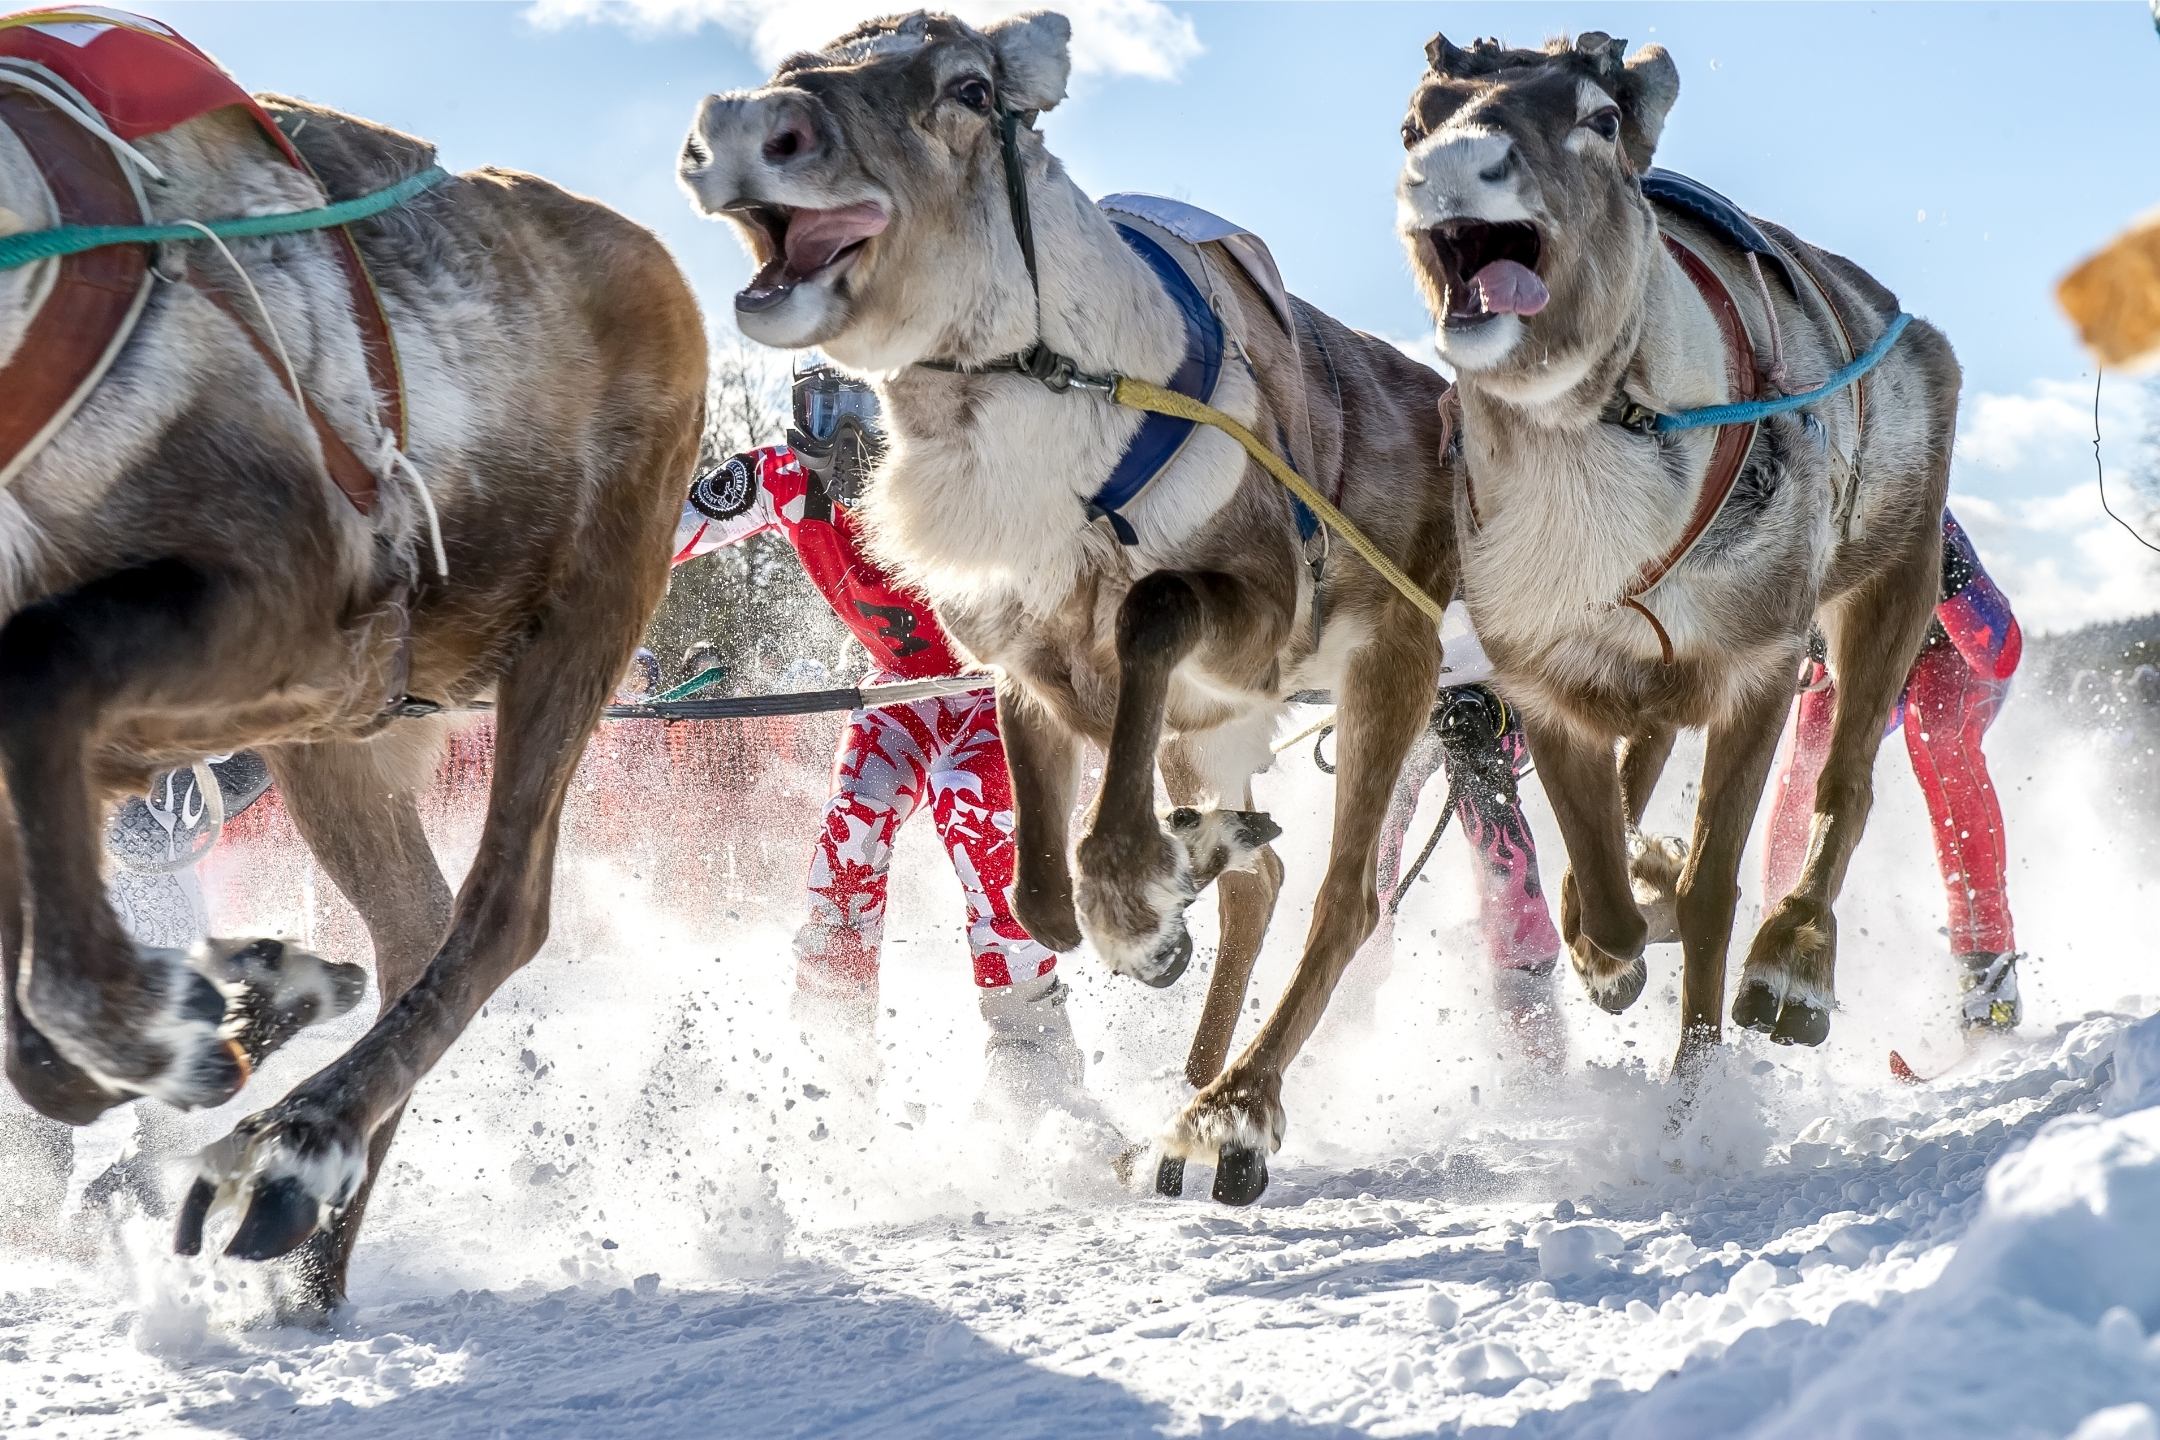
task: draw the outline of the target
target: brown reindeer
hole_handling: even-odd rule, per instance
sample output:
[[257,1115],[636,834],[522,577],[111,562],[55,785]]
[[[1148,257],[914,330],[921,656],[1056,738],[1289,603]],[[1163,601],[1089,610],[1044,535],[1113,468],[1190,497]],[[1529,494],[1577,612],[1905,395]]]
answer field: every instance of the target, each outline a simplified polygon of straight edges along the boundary
[[[1755,935],[1732,1007],[1735,1022],[1791,1043],[1819,1044],[1827,1032],[1836,941],[1834,906],[1868,813],[1876,747],[1937,598],[1939,539],[1960,373],[1947,341],[1914,321],[1865,380],[1759,424],[1661,431],[1653,417],[1811,387],[1885,336],[1900,312],[1895,298],[1856,266],[1771,226],[1754,255],[1689,214],[1650,204],[1641,182],[1679,86],[1672,60],[1654,45],[1623,60],[1624,43],[1592,34],[1530,51],[1481,40],[1466,51],[1437,36],[1405,122],[1398,223],[1437,322],[1437,347],[1457,371],[1469,489],[1463,511],[1465,597],[1503,689],[1517,705],[1570,854],[1561,923],[1577,969],[1599,1003],[1617,1012],[1641,994],[1648,927],[1637,897],[1667,905],[1684,951],[1682,1072],[1718,1039],[1738,867],[1812,626],[1825,633],[1839,700],[1804,872]],[[1691,847],[1631,839],[1680,726],[1707,728],[1708,747]]]
[[[921,13],[874,22],[782,65],[769,87],[706,99],[683,149],[680,174],[698,206],[737,225],[759,271],[737,300],[737,321],[751,338],[782,347],[814,346],[877,382],[892,443],[864,507],[878,551],[930,596],[953,637],[1000,673],[999,712],[1015,786],[1020,861],[1014,906],[1034,936],[1062,950],[1088,939],[1113,969],[1159,986],[1177,977],[1191,951],[1183,914],[1201,888],[1219,879],[1223,942],[1185,1073],[1198,1092],[1168,1133],[1158,1186],[1176,1189],[1185,1155],[1218,1157],[1217,1198],[1255,1199],[1283,1132],[1282,1079],[1378,913],[1374,874],[1379,827],[1398,771],[1431,706],[1440,656],[1435,626],[1347,548],[1303,544],[1286,493],[1225,434],[1198,429],[1113,520],[1086,516],[1143,423],[1094,389],[1060,393],[1015,366],[1162,381],[1178,371],[1192,332],[1158,274],[1066,174],[1031,126],[1066,93],[1069,25],[1056,14],[1025,15],[978,30],[948,16]],[[1227,243],[1192,247],[1230,349],[1214,404],[1271,439],[1420,585],[1444,601],[1454,589],[1454,537],[1437,374],[1287,296],[1277,305]],[[1296,978],[1244,1051],[1224,1069],[1248,977],[1281,882],[1271,823],[1250,814],[1251,788],[1289,694],[1331,687],[1340,705],[1341,758],[1331,855]],[[1108,752],[1103,786],[1070,869],[1067,827],[1085,741]],[[1177,812],[1155,811],[1157,759]]]
[[[351,1051],[213,1147],[183,1214],[181,1248],[198,1245],[205,1212],[220,1194],[244,1207],[228,1253],[259,1260],[306,1246],[287,1308],[318,1317],[339,1301],[362,1209],[407,1098],[496,988],[534,954],[546,935],[558,813],[574,766],[666,580],[668,536],[695,462],[706,350],[694,298],[657,240],[609,210],[527,175],[491,170],[446,178],[399,208],[351,227],[402,357],[410,465],[391,469],[356,298],[328,233],[162,251],[141,323],[85,403],[0,493],[0,750],[9,820],[0,823],[0,943],[6,957],[7,1075],[32,1107],[72,1124],[145,1094],[185,1108],[223,1103],[292,1030],[355,1003],[361,975],[272,940],[213,940],[184,953],[127,940],[100,884],[101,802],[206,754],[261,747],[300,833],[368,923],[384,1009]],[[433,164],[423,142],[309,104],[266,102],[314,174],[279,159],[242,106],[217,110],[135,143],[165,178],[146,194],[153,220],[304,210],[380,188]],[[479,853],[455,900],[436,866],[414,804],[441,737],[406,696],[457,706],[491,693],[497,706],[497,764]],[[0,86],[0,231],[56,227],[90,164],[112,162],[96,144],[57,159],[73,124],[46,102]],[[0,367],[45,363],[24,339],[52,261],[0,273]],[[423,483],[438,514],[443,568],[432,562]],[[365,513],[340,490],[375,487]]]

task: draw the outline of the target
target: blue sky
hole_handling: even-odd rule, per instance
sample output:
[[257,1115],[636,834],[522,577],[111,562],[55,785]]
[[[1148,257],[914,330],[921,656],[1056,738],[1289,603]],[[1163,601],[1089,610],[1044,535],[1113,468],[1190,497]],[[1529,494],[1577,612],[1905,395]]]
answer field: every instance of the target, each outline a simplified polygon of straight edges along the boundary
[[[2054,279],[2134,216],[2160,202],[2160,42],[2144,0],[2091,5],[1205,3],[1072,3],[1082,68],[1072,99],[1042,122],[1050,144],[1090,191],[1153,190],[1225,213],[1269,238],[1292,288],[1353,324],[1412,342],[1430,330],[1391,229],[1398,123],[1432,31],[1526,40],[1590,27],[1671,50],[1684,80],[1658,158],[1860,263],[1950,335],[1967,369],[1957,504],[2027,621],[2043,629],[2160,607],[2160,569],[2101,517],[2090,479],[2090,368],[2051,302]],[[748,265],[727,232],[695,219],[672,181],[672,160],[695,102],[709,91],[757,83],[778,51],[892,6],[840,0],[541,0],[541,4],[182,3],[153,7],[255,88],[284,90],[366,114],[435,139],[453,167],[500,164],[533,170],[612,204],[661,232],[686,265],[719,332]],[[2105,414],[2112,474],[2127,478],[2143,423],[2138,382],[2112,378]]]

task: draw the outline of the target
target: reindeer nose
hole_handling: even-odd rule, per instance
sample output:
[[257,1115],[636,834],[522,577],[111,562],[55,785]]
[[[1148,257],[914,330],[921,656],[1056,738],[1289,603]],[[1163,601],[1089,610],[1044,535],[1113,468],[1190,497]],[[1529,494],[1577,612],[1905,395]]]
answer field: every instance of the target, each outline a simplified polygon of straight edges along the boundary
[[824,150],[817,129],[808,116],[790,106],[775,116],[761,147],[761,156],[769,164],[781,168],[815,159]]

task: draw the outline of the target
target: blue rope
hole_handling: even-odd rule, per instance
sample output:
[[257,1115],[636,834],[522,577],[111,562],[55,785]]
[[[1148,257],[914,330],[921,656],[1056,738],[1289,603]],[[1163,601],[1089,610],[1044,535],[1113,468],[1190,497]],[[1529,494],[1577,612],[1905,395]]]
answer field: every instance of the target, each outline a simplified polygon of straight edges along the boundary
[[[400,205],[449,177],[441,167],[431,167],[384,189],[317,209],[206,222],[208,231],[222,239],[242,239],[329,229],[374,216]],[[192,226],[170,224],[127,226],[65,226],[0,238],[0,270],[116,245],[202,240],[202,232]]]
[[1912,319],[1911,314],[1899,312],[1876,342],[1864,353],[1833,374],[1824,384],[1804,393],[1767,400],[1730,404],[1657,415],[1653,428],[1661,433],[1750,422],[1806,407],[1857,382],[1877,366]]

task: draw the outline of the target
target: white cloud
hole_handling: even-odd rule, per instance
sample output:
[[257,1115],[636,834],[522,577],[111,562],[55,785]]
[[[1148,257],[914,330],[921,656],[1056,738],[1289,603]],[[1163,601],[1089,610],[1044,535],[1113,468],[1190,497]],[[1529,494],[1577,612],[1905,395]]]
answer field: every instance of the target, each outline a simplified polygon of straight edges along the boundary
[[[2027,628],[2043,634],[2160,610],[2160,560],[2107,515],[2093,467],[2092,389],[2089,381],[2041,380],[2014,394],[1980,394],[1968,398],[1954,453],[1952,509],[1965,524],[1987,566]],[[2135,474],[2153,460],[2150,442],[2155,393],[2132,383],[2115,383],[2102,390],[2101,422],[2108,500],[2148,538],[2160,543],[2160,526],[2151,496],[2136,489]],[[1988,495],[1969,493],[1983,485]]]
[[[902,7],[893,0],[533,0],[526,13],[535,24],[554,28],[578,21],[615,22],[650,31],[687,31],[713,24],[746,44],[761,63],[771,65],[790,54],[815,48],[863,20],[893,13]],[[1073,29],[1072,51],[1075,71],[1080,75],[1127,76],[1163,80],[1173,79],[1203,50],[1193,22],[1160,0],[1090,0],[1067,10]],[[1045,7],[1002,0],[946,0],[940,7],[974,24]]]
[[[1955,451],[1958,462],[1996,471],[2009,471],[2043,457],[2059,455],[2078,442],[2086,446],[2088,459],[2093,427],[2093,386],[2089,380],[2038,380],[2019,394],[1983,393],[1967,397]],[[2140,435],[2143,407],[2138,386],[2120,381],[2103,387],[2100,414],[2102,433],[2120,441]]]
[[[1972,496],[1953,493],[1950,506],[1970,532],[1984,563],[2026,628],[2035,633],[2058,633],[2092,623],[2160,612],[2160,558],[2141,546],[2100,511],[2096,487],[2088,481],[2058,495],[2005,508]],[[2045,543],[2022,515],[2032,508],[2078,511],[2094,519],[2068,536],[2049,536]]]

